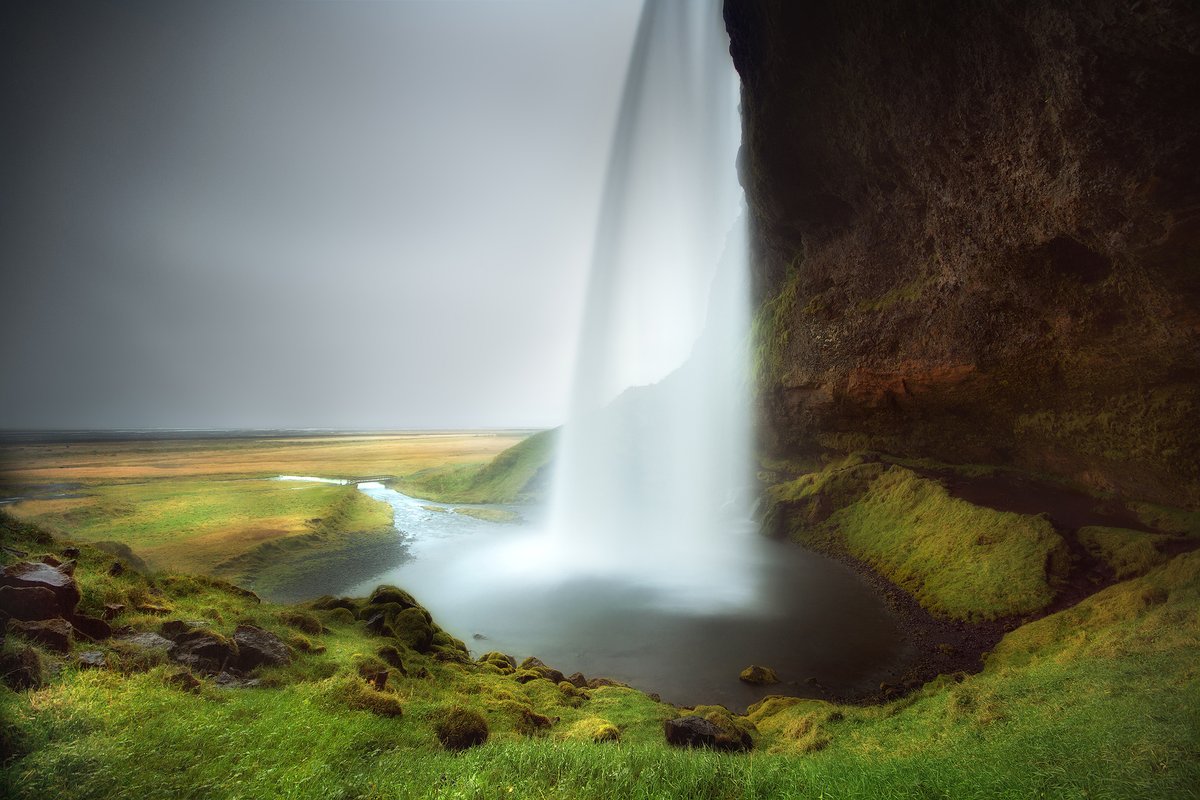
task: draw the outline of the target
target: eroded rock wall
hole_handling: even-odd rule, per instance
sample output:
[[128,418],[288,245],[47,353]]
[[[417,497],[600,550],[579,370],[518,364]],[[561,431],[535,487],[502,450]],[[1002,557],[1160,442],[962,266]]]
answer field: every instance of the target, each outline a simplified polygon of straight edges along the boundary
[[744,143],[739,170],[751,205],[757,302],[756,353],[764,447],[779,456],[867,448],[946,461],[1012,464],[1140,498],[1194,505],[1200,503],[1200,8],[1185,0],[1087,0],[936,2],[929,0],[725,0],[734,62],[743,80]]

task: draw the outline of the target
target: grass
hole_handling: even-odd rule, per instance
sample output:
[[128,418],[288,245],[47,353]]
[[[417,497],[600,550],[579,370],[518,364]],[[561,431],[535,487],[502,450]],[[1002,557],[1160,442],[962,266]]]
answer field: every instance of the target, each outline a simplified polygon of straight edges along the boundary
[[433,467],[396,480],[394,484],[399,491],[416,497],[448,503],[506,503],[530,499],[540,488],[539,484],[553,454],[557,435],[555,429],[532,435],[497,455],[487,464],[452,464]]
[[843,548],[913,595],[928,610],[943,617],[975,621],[1034,612],[1049,606],[1068,567],[1067,545],[1046,519],[980,507],[951,496],[942,485],[904,467],[867,461],[860,456],[853,456],[769,490],[774,506],[767,519],[775,529],[811,546]]
[[179,480],[102,484],[80,490],[78,497],[63,499],[25,500],[10,508],[15,515],[81,541],[93,542],[115,540],[127,545],[154,570],[170,569],[194,572],[215,572],[222,565],[270,544],[295,537],[310,538],[315,534],[328,539],[361,531],[377,531],[391,527],[391,507],[370,499],[351,486],[259,480]]
[[[371,702],[356,667],[388,638],[371,636],[351,612],[308,610],[325,628],[308,638],[326,649],[320,653],[297,653],[294,665],[261,672],[267,689],[219,690],[207,682],[194,694],[169,685],[169,666],[131,666],[126,670],[78,670],[68,658],[43,689],[20,692],[0,688],[0,711],[6,756],[0,769],[0,793],[8,797],[353,798],[817,798],[840,797],[1013,798],[1039,797],[1188,798],[1200,797],[1200,667],[1200,553],[1189,553],[1005,636],[979,675],[942,677],[906,698],[867,708],[771,697],[734,722],[752,731],[757,749],[748,755],[674,750],[662,743],[661,721],[684,712],[619,686],[572,694],[543,679],[523,684],[486,666],[446,662],[400,647],[408,676],[393,673],[379,701]],[[185,576],[106,575],[111,556],[85,545],[77,570],[88,605],[146,595],[172,608],[172,618],[202,619],[220,634],[245,621],[285,634],[299,609],[256,603],[219,582]],[[436,727],[452,708],[480,712],[489,727],[487,744],[459,753],[448,752],[437,742]],[[0,518],[6,545],[36,551],[58,546],[31,526]],[[163,618],[127,613],[117,622],[148,630]],[[520,721],[527,710],[551,721],[533,731]],[[618,741],[594,741],[607,724],[618,730]],[[705,707],[696,712],[721,717],[721,709]]]
[[1093,555],[1108,565],[1119,580],[1145,574],[1152,568],[1168,560],[1166,555],[1160,550],[1160,546],[1172,537],[1161,534],[1152,534],[1127,529],[1099,526],[1088,526],[1080,529],[1077,534],[1080,543]]

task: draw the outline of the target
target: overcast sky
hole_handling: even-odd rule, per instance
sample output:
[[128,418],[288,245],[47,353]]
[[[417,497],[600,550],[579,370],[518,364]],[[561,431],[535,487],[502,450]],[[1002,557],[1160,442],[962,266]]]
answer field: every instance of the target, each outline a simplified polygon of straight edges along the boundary
[[296,0],[132,2],[5,1],[0,6],[0,305],[0,428],[179,427],[459,427],[550,426],[562,421],[605,164],[641,0],[308,2]]

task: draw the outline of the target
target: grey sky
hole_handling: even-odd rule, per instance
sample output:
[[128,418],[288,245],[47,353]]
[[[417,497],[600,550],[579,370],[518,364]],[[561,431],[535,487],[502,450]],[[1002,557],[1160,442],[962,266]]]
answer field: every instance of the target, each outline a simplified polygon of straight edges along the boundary
[[0,427],[452,427],[553,425],[562,419],[604,167],[640,0],[532,2],[294,2],[290,0],[6,3],[0,6],[0,298]]

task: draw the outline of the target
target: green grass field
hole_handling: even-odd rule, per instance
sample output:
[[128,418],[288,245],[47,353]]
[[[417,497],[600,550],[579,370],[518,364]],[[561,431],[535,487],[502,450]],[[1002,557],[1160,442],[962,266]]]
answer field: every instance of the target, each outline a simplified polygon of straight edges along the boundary
[[[384,693],[365,687],[357,668],[391,638],[371,636],[349,610],[307,611],[321,620],[323,633],[299,634],[286,621],[297,615],[287,607],[256,603],[216,582],[183,576],[106,575],[112,556],[85,546],[77,572],[88,606],[147,598],[171,608],[170,618],[198,619],[225,635],[239,622],[252,622],[290,637],[297,647],[294,665],[263,672],[263,689],[219,689],[207,682],[194,694],[169,684],[174,665],[130,662],[117,646],[107,646],[111,670],[80,670],[71,658],[40,651],[43,663],[61,665],[44,689],[0,692],[6,758],[0,776],[5,797],[130,797],[761,798],[895,797],[978,798],[1190,798],[1200,794],[1200,646],[1200,553],[1188,553],[1005,636],[980,674],[941,677],[910,696],[880,706],[856,707],[787,698],[767,699],[738,720],[717,707],[697,709],[715,720],[751,729],[757,746],[750,755],[676,750],[662,742],[661,721],[684,712],[629,689],[615,687],[579,692],[539,678],[523,684],[490,664],[449,662],[399,646],[408,676],[393,675]],[[488,720],[488,743],[462,753],[444,751],[434,733],[440,719],[455,706],[476,709]],[[59,546],[36,530],[9,520],[2,527],[5,545],[37,552]],[[152,630],[163,618],[133,613],[117,622]],[[605,724],[618,729],[618,741],[593,742],[589,735]],[[529,727],[530,714],[550,725]],[[9,636],[5,652],[20,646]]]

